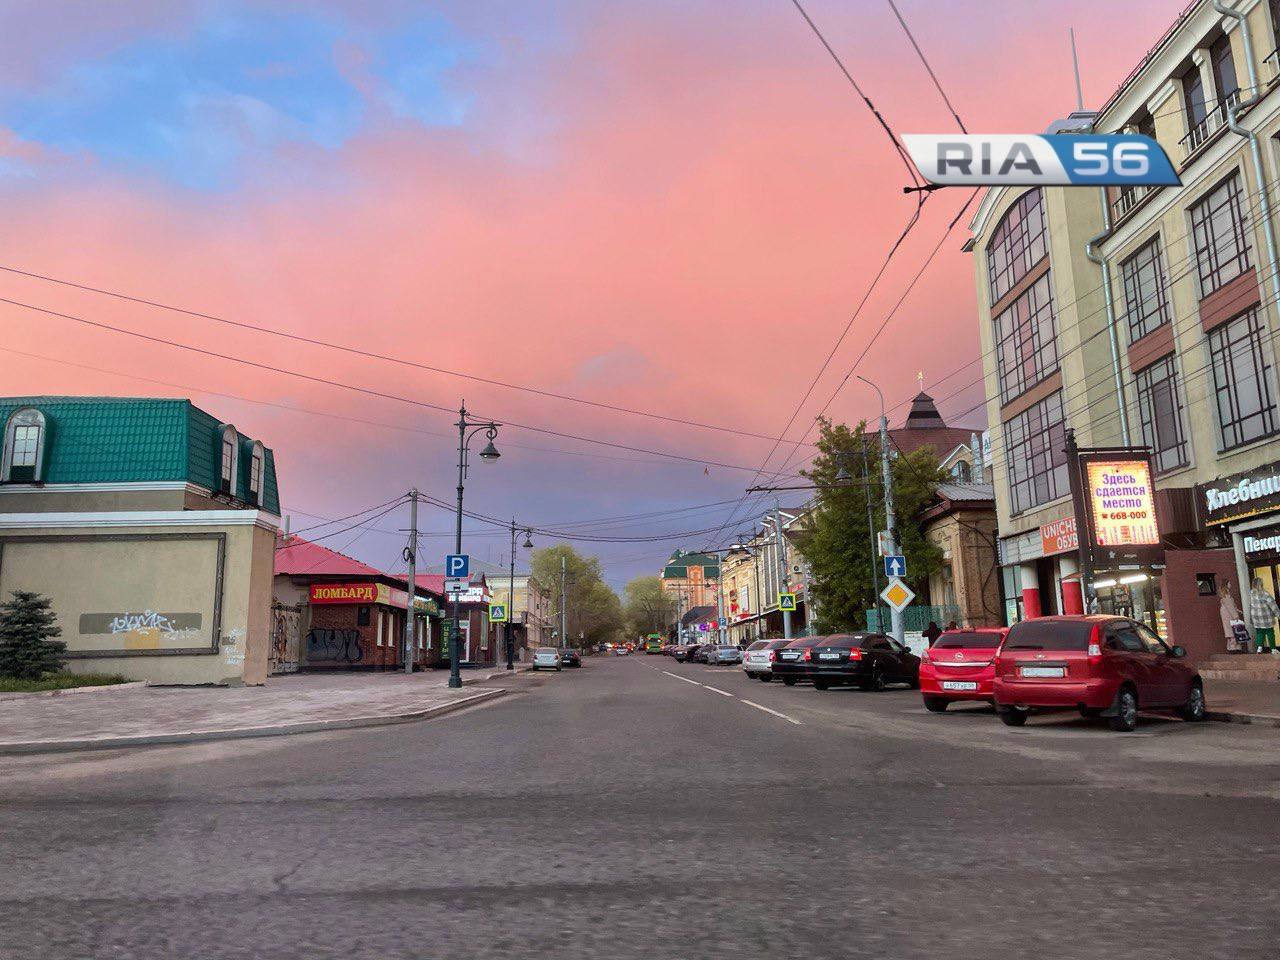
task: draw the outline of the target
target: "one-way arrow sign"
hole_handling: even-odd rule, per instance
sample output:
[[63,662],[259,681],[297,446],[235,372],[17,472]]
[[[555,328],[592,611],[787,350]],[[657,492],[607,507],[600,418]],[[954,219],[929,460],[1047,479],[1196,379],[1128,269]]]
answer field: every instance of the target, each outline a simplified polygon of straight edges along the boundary
[[907,568],[904,555],[887,555],[883,557],[885,573],[887,577],[894,578],[900,578],[905,576]]

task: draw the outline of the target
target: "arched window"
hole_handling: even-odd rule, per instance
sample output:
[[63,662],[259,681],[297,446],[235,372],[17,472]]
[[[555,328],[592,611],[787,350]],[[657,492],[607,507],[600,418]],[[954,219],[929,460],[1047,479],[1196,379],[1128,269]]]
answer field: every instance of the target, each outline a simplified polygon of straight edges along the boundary
[[236,491],[236,480],[238,473],[239,439],[235,427],[229,424],[225,424],[220,427],[221,434],[219,461],[219,491],[233,496]]
[[249,476],[249,500],[256,505],[261,505],[263,498],[263,483],[265,471],[265,449],[261,441],[255,441],[252,446],[250,471]]
[[22,408],[11,414],[5,427],[2,470],[4,481],[18,483],[40,482],[43,478],[44,452],[46,433],[46,423],[44,415],[35,408]]

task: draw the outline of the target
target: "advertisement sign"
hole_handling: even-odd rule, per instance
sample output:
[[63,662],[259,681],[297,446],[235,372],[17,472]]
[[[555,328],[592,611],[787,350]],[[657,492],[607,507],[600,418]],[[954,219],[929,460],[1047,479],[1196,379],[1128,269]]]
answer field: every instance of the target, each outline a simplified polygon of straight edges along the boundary
[[1095,545],[1109,549],[1160,544],[1160,536],[1156,521],[1154,495],[1149,462],[1144,459],[1090,460],[1086,465],[1086,498],[1089,506]]
[[310,603],[315,604],[368,604],[386,602],[389,598],[388,589],[385,585],[369,583],[313,583],[310,587]]
[[1203,484],[1198,487],[1198,499],[1207,525],[1216,525],[1280,510],[1280,463],[1274,463]]
[[1040,532],[1042,543],[1042,552],[1044,556],[1050,556],[1061,553],[1076,551],[1079,547],[1077,526],[1075,517],[1071,516],[1049,523],[1041,525]]
[[905,134],[903,139],[912,159],[924,178],[932,184],[970,186],[1037,185],[1084,186],[1141,186],[1180,185],[1180,179],[1159,142],[1141,134],[1089,134],[1055,135],[1033,134],[947,134]]

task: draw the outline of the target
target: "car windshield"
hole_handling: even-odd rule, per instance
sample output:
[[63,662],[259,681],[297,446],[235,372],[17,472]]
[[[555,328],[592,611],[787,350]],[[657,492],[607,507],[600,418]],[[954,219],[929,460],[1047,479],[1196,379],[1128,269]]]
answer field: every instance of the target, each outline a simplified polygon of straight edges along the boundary
[[737,648],[734,646],[721,646],[717,648],[721,652],[736,652]]
[[1011,627],[1004,646],[1004,650],[1029,650],[1082,651],[1087,649],[1093,632],[1094,622],[1086,620],[1063,620],[1037,619],[1021,622]]
[[748,647],[748,651],[754,651],[764,649],[769,646],[769,641],[757,640]]
[[942,634],[934,644],[934,649],[952,649],[993,648],[999,645],[1000,639],[999,631],[953,631]]

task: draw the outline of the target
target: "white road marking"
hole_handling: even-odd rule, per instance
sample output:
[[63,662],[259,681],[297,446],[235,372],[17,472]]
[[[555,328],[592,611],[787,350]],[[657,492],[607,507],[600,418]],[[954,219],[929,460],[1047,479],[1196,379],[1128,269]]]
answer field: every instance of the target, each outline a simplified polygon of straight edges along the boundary
[[661,671],[663,674],[693,685],[700,686],[704,686],[701,683],[667,671]]
[[704,688],[710,691],[715,692],[723,696],[733,698],[736,696],[731,693],[709,685],[701,684]]
[[784,714],[754,702],[745,699],[739,698],[742,703],[785,720],[796,725],[802,725],[801,722]]

